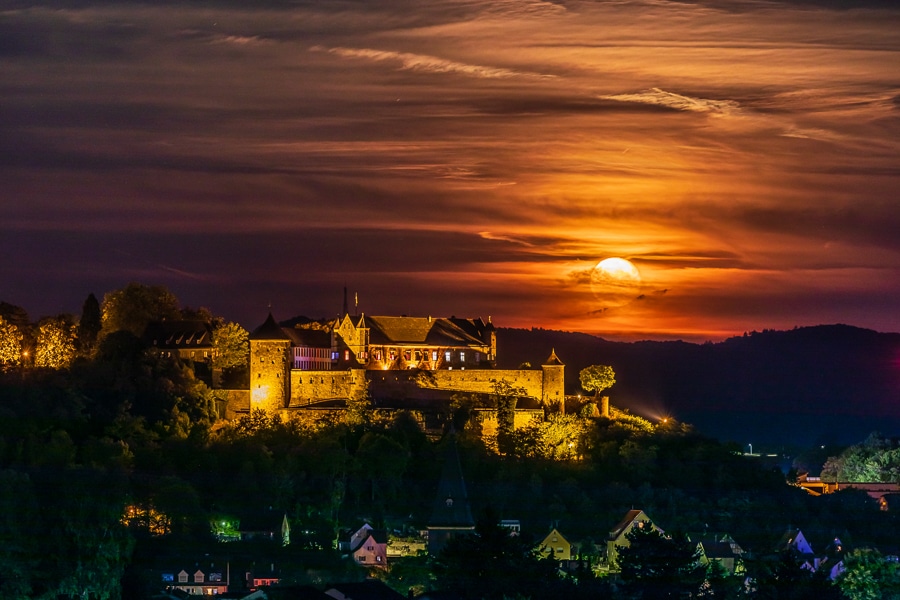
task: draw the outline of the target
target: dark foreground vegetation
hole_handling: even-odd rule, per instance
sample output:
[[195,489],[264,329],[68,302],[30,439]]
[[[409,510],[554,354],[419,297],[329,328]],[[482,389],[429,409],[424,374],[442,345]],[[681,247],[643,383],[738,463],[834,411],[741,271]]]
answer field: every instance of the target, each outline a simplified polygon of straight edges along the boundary
[[[430,514],[447,437],[424,431],[412,412],[376,412],[366,401],[325,418],[284,420],[257,412],[228,422],[218,418],[220,394],[196,376],[191,364],[150,353],[137,334],[111,324],[86,351],[76,351],[64,367],[9,364],[0,374],[0,598],[148,598],[161,587],[152,570],[169,557],[220,556],[224,559],[279,563],[281,584],[323,584],[364,578],[368,573],[339,555],[334,544],[342,530],[368,523],[408,535],[425,528]],[[899,530],[897,512],[883,511],[865,493],[849,490],[817,498],[788,483],[777,463],[740,454],[742,449],[698,435],[688,426],[671,421],[655,424],[622,412],[609,420],[586,408],[576,416],[549,415],[545,423],[507,434],[503,439],[486,439],[471,414],[475,401],[503,405],[503,399],[459,396],[442,409],[454,427],[473,512],[480,516],[476,535],[453,542],[437,557],[408,557],[375,574],[400,591],[446,590],[467,599],[579,597],[590,598],[761,598],[896,597],[856,595],[851,584],[889,594],[897,571],[879,555],[860,553],[856,560],[870,577],[842,587],[798,567],[798,557],[773,551],[787,527],[801,527],[809,539],[841,539],[848,548],[896,551]],[[748,551],[747,578],[729,578],[714,569],[699,569],[681,532],[726,531]],[[623,554],[621,578],[602,577],[592,568],[601,562],[609,530],[632,508],[643,509],[667,534],[633,539],[633,550]],[[270,510],[287,514],[292,528],[291,543],[227,542],[229,523]],[[581,567],[562,577],[554,560],[538,557],[532,548],[554,526],[581,547]],[[496,526],[499,519],[519,519],[523,534],[512,539]]]

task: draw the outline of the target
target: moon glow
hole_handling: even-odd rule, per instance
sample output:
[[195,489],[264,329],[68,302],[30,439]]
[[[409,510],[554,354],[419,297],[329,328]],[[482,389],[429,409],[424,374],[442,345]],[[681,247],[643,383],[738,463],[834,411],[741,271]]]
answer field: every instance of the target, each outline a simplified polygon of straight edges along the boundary
[[599,262],[592,271],[590,282],[592,292],[603,308],[612,308],[622,306],[632,301],[640,295],[642,280],[638,270],[630,261],[620,258],[615,257],[605,259]]

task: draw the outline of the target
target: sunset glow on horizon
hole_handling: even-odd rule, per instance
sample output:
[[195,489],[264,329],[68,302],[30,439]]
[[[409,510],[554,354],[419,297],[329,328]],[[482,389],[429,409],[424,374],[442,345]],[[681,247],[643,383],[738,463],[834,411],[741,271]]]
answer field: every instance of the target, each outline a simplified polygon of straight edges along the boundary
[[[24,2],[0,12],[0,251],[0,300],[26,307],[33,316],[79,310],[85,295],[118,289],[130,281],[168,286],[185,305],[204,306],[251,329],[263,321],[270,301],[277,318],[334,316],[341,308],[343,287],[359,293],[360,309],[371,314],[483,316],[501,327],[538,327],[595,333],[614,339],[720,339],[746,331],[840,322],[883,331],[900,331],[900,10],[875,1],[840,9],[830,2],[498,1],[292,3],[268,0],[249,8],[242,3],[125,3],[88,0],[53,9]],[[600,293],[595,266],[610,256],[628,260],[640,275],[620,288]]]

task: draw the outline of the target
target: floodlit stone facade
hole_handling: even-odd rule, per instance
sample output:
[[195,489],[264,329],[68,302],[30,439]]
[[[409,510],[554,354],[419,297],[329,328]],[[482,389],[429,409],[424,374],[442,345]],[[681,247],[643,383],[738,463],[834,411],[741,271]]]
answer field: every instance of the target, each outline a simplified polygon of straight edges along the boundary
[[[401,398],[427,401],[447,397],[447,393],[460,392],[490,394],[500,385],[509,385],[520,396],[533,398],[549,407],[560,406],[564,399],[564,366],[553,351],[541,369],[500,370],[493,368],[496,360],[496,334],[490,319],[485,323],[480,319],[443,319],[412,317],[344,317],[336,322],[330,336],[331,365],[317,362],[318,369],[294,368],[301,365],[295,359],[298,336],[281,327],[271,316],[250,335],[250,409],[262,409],[270,413],[309,406],[332,400],[344,400],[366,392],[376,398]],[[325,355],[325,348],[304,349],[304,354]]]

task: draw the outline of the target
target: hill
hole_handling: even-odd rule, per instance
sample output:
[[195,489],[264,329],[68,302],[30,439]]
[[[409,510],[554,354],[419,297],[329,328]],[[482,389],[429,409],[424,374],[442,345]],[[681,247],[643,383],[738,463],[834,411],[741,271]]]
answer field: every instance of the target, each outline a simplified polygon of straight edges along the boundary
[[567,367],[567,392],[579,392],[578,371],[591,364],[610,364],[617,373],[617,384],[609,391],[612,403],[641,415],[658,418],[667,415],[694,424],[701,432],[725,440],[761,448],[763,444],[806,446],[815,443],[852,443],[877,430],[887,435],[900,435],[900,334],[877,332],[845,325],[825,325],[782,331],[753,332],[716,343],[695,344],[684,342],[612,342],[590,335],[538,329],[498,329],[498,354],[501,368],[513,368],[525,361],[538,366],[552,347]]

